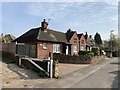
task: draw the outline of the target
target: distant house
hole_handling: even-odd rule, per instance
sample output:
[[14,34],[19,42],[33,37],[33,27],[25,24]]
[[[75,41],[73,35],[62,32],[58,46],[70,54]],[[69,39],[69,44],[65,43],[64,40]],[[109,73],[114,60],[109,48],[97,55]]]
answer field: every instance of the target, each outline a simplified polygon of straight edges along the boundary
[[66,35],[67,39],[70,44],[71,45],[69,51],[70,49],[69,53],[70,51],[70,55],[78,55],[80,51],[86,51],[86,41],[83,33],[79,34],[78,35],[76,31],[72,31],[70,28],[66,33]]
[[70,46],[68,48],[69,52],[68,50],[69,53],[67,54],[74,55],[78,55],[79,49],[79,39],[76,31],[72,31],[70,28],[66,33],[66,36],[67,40],[70,44]]
[[83,33],[82,34],[78,34],[79,40],[79,51],[86,51],[86,40]]
[[5,34],[4,36],[3,32],[0,36],[0,40],[2,40],[0,42],[5,43],[9,43],[17,38],[11,34]]
[[21,52],[21,49],[19,49],[21,47],[18,47],[18,50],[19,50],[18,53],[23,52],[23,53],[26,52],[29,57],[40,58],[46,58],[50,57],[50,54],[53,53],[59,53],[66,54],[66,46],[69,44],[66,38],[66,37],[65,33],[57,31],[50,29],[46,28],[48,27],[48,23],[45,20],[45,18],[43,22],[41,22],[41,27],[35,28],[32,29],[27,32],[16,39],[13,41],[19,44],[23,43],[24,44],[28,46],[28,47],[27,51],[25,47]]
[[84,35],[86,42],[86,50],[89,51],[90,51],[95,44],[94,39],[93,41],[92,35],[89,35],[89,37],[86,31],[85,37]]
[[12,41],[17,43],[17,47],[16,54],[23,55],[25,55],[29,57],[40,58],[47,58],[51,56],[51,54],[56,53],[58,53],[68,55],[78,55],[80,51],[85,51],[86,49],[87,43],[86,45],[86,40],[82,32],[82,34],[77,34],[77,32],[70,29],[65,33],[50,29],[48,29],[48,21],[47,23],[45,19],[43,20],[45,21],[41,22],[41,27],[31,29],[19,37],[14,40],[15,41]]

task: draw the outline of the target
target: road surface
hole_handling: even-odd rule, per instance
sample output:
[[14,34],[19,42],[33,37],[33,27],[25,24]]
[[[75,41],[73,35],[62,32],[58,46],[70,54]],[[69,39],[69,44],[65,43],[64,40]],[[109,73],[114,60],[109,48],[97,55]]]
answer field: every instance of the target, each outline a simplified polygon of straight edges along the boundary
[[117,78],[118,72],[118,68],[119,70],[118,66],[120,63],[119,64],[117,59],[113,59],[111,60],[110,61],[110,62],[100,69],[93,74],[82,80],[70,87],[75,88],[117,88],[118,86],[118,76]]
[[118,88],[118,80],[120,77],[118,77],[119,68],[118,67],[120,64],[120,62],[118,62],[120,59],[116,58],[111,58],[113,59],[108,59],[101,63],[95,64],[96,65],[91,65],[85,68],[81,69],[78,70],[67,75],[66,75],[60,79],[56,80],[53,82],[45,84],[37,84],[30,87],[35,88]]

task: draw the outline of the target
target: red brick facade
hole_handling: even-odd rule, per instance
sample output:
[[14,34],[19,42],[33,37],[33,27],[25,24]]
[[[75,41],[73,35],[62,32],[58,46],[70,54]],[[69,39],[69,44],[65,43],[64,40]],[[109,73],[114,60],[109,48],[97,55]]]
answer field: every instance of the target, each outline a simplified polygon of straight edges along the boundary
[[[79,50],[79,39],[76,32],[75,32],[70,40],[70,44],[72,44],[71,47],[71,55],[78,54]],[[75,51],[75,46],[77,46],[77,54]]]
[[54,52],[52,50],[53,48],[52,43],[47,43],[47,49],[44,49],[43,46],[43,42],[38,42],[37,45],[37,58],[48,58],[49,57],[49,53]]
[[75,32],[70,40],[71,47],[70,48],[70,53],[71,51],[70,55],[74,55],[75,54],[74,50],[74,46],[77,46],[77,54],[81,51],[85,51],[86,49],[86,41],[84,35],[82,35],[80,39],[78,37],[76,32]]
[[82,35],[79,41],[79,51],[83,50],[84,52],[86,49],[86,41],[84,35]]
[[[38,42],[37,45],[37,58],[46,58],[50,57],[50,54],[53,53],[53,44],[57,44],[56,43],[44,42]],[[66,52],[66,45],[61,43],[60,46],[60,53],[65,54]],[[44,49],[43,46],[44,43],[48,44],[47,45],[47,49]]]

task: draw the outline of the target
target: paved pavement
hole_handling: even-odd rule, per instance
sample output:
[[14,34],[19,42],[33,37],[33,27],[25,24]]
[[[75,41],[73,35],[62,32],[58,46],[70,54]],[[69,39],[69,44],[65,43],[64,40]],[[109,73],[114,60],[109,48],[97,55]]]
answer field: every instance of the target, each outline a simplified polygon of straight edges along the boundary
[[59,63],[58,66],[59,75],[63,77],[65,75],[71,73],[75,71],[86,67],[90,65],[91,64],[71,64]]
[[111,58],[113,59],[108,59],[103,62],[98,64],[92,65],[89,66],[78,70],[73,72],[66,75],[60,79],[53,81],[55,82],[40,84],[36,84],[30,87],[41,88],[109,88],[118,87],[118,73],[119,69],[118,71],[118,66],[120,63],[118,63],[118,58]]
[[0,89],[2,89],[2,61],[0,59]]

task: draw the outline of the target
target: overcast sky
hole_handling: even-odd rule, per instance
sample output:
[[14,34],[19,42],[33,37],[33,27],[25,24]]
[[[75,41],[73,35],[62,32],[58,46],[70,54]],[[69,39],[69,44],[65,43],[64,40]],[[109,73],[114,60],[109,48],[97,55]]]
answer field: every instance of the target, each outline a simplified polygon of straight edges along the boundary
[[[57,31],[65,32],[70,28],[73,30],[77,31],[79,33],[83,33],[88,32],[88,34],[95,35],[96,32],[99,32],[101,35],[102,39],[109,39],[110,31],[113,30],[115,31],[113,33],[117,34],[118,32],[118,4],[117,0],[116,0],[113,2],[109,0],[105,0],[102,2],[98,2],[98,0],[88,0],[90,1],[86,0],[83,2],[80,0],[80,2],[72,2],[69,0],[71,2],[54,2],[53,1],[51,2],[2,2],[2,32],[6,34],[9,33],[14,35],[17,37],[19,36],[30,29],[31,28],[35,27],[39,27],[41,22],[45,17],[46,20],[50,19],[49,26],[50,29],[53,29]],[[5,0],[8,1],[10,0]]]

